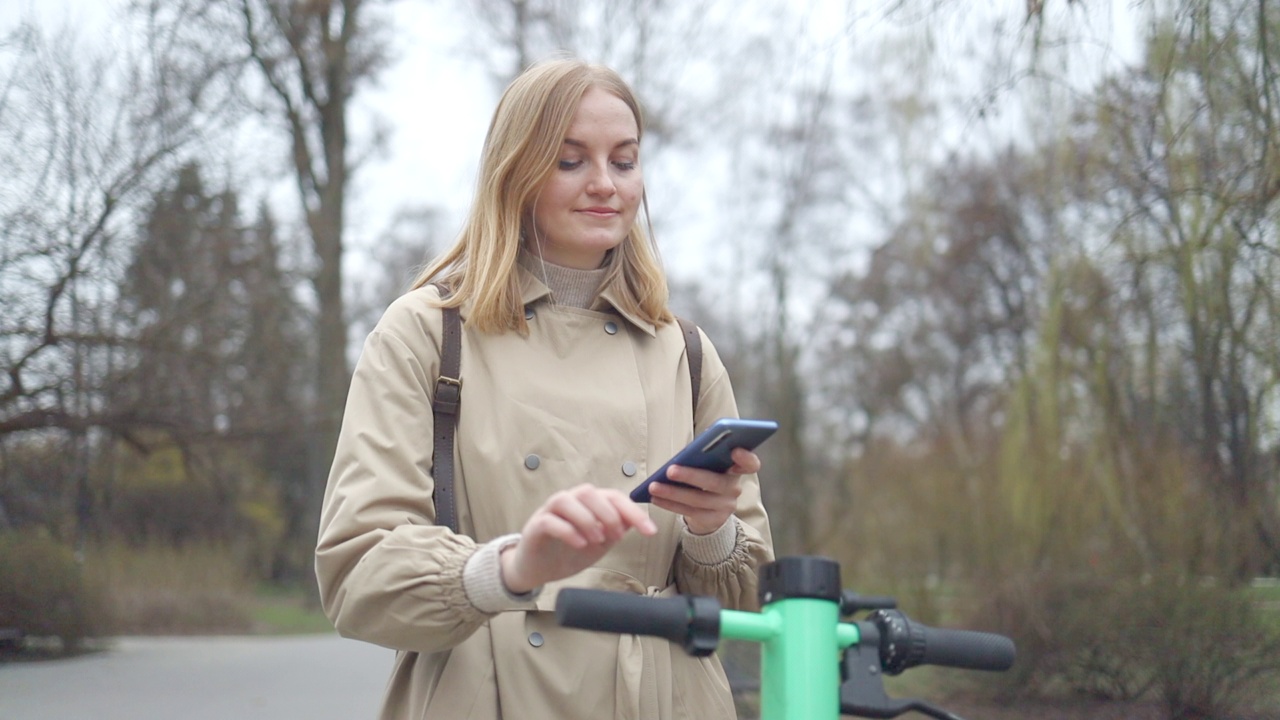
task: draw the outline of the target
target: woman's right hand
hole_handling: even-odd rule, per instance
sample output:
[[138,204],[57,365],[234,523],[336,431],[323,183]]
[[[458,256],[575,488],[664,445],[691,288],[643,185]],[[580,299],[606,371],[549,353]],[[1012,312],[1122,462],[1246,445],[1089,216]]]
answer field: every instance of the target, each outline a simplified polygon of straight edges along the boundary
[[503,582],[513,594],[522,594],[544,584],[568,577],[595,564],[632,528],[650,537],[656,533],[656,527],[644,509],[619,490],[605,489],[588,484],[583,484],[568,490],[555,493],[534,512],[522,529],[520,540],[502,553],[500,559]]

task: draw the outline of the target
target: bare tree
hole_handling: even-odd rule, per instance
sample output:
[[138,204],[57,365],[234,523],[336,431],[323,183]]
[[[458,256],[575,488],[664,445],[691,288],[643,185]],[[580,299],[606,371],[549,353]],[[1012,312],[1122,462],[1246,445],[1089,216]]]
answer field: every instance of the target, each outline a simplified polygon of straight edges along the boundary
[[778,518],[775,540],[782,552],[816,552],[823,534],[836,519],[823,513],[815,523],[815,508],[829,506],[823,467],[830,454],[817,450],[818,429],[812,415],[814,396],[812,373],[815,350],[809,329],[816,278],[833,269],[844,230],[851,157],[840,136],[848,107],[828,73],[819,77],[814,86],[796,88],[776,105],[788,110],[765,118],[759,128],[744,128],[742,148],[753,148],[739,156],[742,244],[734,250],[741,253],[742,287],[753,288],[754,301],[744,300],[737,319],[749,328],[742,340],[749,351],[736,358],[755,379],[739,383],[755,412],[780,421],[780,440],[770,448],[770,480],[763,489],[772,513]]
[[[1061,131],[1030,155],[1014,154],[939,169],[865,270],[836,285],[836,306],[848,311],[829,368],[844,368],[849,395],[835,395],[864,413],[852,426],[865,431],[867,422],[931,455],[943,449],[949,471],[988,483],[997,476],[1027,514],[1016,521],[1043,534],[1023,545],[1043,553],[1063,551],[1064,524],[1105,516],[1137,568],[1178,557],[1187,573],[1226,565],[1237,579],[1275,565],[1276,528],[1274,471],[1276,450],[1277,322],[1276,151],[1272,39],[1278,20],[1268,2],[1184,2],[1166,14],[1155,12],[1143,66],[1116,74],[1089,94],[1078,94],[1074,118],[1043,124]],[[1181,547],[1150,499],[1170,495],[1206,497],[1223,508],[1218,527],[1201,527],[1199,548]],[[1076,502],[1073,487],[1093,486],[1105,502]],[[1001,446],[1021,463],[998,461]],[[1069,521],[1064,507],[1080,509]]]
[[225,4],[240,15],[237,37],[258,77],[265,84],[260,107],[284,127],[289,141],[293,175],[317,262],[312,279],[317,303],[317,409],[314,421],[313,508],[317,519],[320,493],[341,418],[349,376],[346,357],[348,320],[343,287],[343,258],[347,192],[355,166],[347,123],[353,96],[360,85],[372,79],[385,61],[372,3],[355,0],[335,0],[327,2],[256,0],[228,0]]
[[1240,577],[1280,566],[1280,518],[1275,511],[1274,454],[1280,443],[1274,429],[1276,400],[1280,393],[1280,356],[1274,338],[1280,337],[1280,241],[1274,221],[1279,211],[1280,115],[1271,99],[1280,95],[1280,82],[1274,72],[1280,16],[1265,0],[1199,1],[1182,3],[1178,11],[1158,16],[1144,68],[1112,80],[1101,92],[1093,112],[1083,116],[1080,135],[1094,148],[1082,185],[1090,193],[1086,202],[1111,241],[1101,252],[1117,271],[1113,283],[1124,289],[1125,319],[1145,374],[1140,393],[1179,425],[1198,451],[1205,481],[1229,504],[1232,528],[1245,516],[1264,555],[1243,551],[1234,572]]
[[52,36],[26,23],[4,43],[9,59],[0,76],[0,162],[6,168],[0,200],[0,300],[5,308],[0,327],[0,435],[45,428],[82,429],[125,422],[105,415],[95,396],[104,374],[106,355],[119,340],[110,321],[111,284],[127,253],[125,224],[149,192],[218,117],[205,109],[211,100],[207,75],[186,72],[162,52],[166,36],[146,32],[143,41],[151,49],[95,47],[68,29]]
[[827,317],[842,327],[823,348],[832,371],[829,388],[839,405],[855,409],[847,429],[852,437],[881,433],[899,438],[933,437],[955,448],[955,460],[962,468],[973,453],[971,436],[997,410],[1009,382],[1026,371],[1028,347],[1041,311],[1042,282],[1055,255],[1071,250],[1069,240],[1053,232],[1053,208],[1044,208],[1045,176],[1032,160],[1010,149],[993,163],[958,157],[936,169],[927,194],[931,198],[874,250],[866,270],[845,275],[834,282]]
[[182,36],[189,58],[224,68],[223,79],[233,84],[246,106],[284,135],[287,162],[312,250],[311,284],[316,304],[316,342],[315,409],[310,418],[310,516],[317,522],[323,485],[345,402],[349,376],[347,361],[348,321],[343,272],[348,190],[360,160],[348,125],[357,91],[373,80],[386,62],[385,23],[374,0],[233,0],[173,2],[146,0],[141,9],[158,16],[157,23]]
[[372,328],[388,305],[411,287],[417,273],[435,252],[439,252],[446,242],[440,213],[436,208],[424,206],[402,208],[397,212],[386,231],[376,240],[369,252],[370,266],[361,270],[361,282],[353,289],[350,316],[353,335],[362,336]]
[[235,4],[243,19],[240,36],[267,89],[263,102],[286,129],[291,147],[290,155],[299,197],[314,247],[317,266],[313,279],[318,305],[318,427],[321,440],[336,438],[349,377],[346,364],[347,326],[342,267],[347,191],[355,167],[347,124],[351,100],[360,84],[371,79],[385,60],[371,3],[354,0],[327,2],[260,2],[241,0]]
[[59,518],[74,515],[76,542],[84,541],[91,515],[89,480],[93,429],[124,435],[151,420],[115,412],[102,401],[112,362],[121,347],[128,345],[112,315],[114,281],[127,255],[130,217],[171,167],[223,118],[206,68],[179,65],[170,53],[172,38],[147,25],[137,35],[86,40],[67,27],[52,33],[26,21],[0,43],[0,159],[6,170],[0,182],[0,300],[5,310],[0,326],[0,442],[61,443],[70,482],[76,488],[69,506],[61,505],[55,486],[39,498],[51,501],[44,515],[55,530]]
[[[666,141],[715,132],[732,112],[723,101],[734,87],[721,77],[741,62],[760,28],[750,30],[750,13],[742,3],[728,3],[717,0],[624,0],[616,3],[590,0],[482,0],[462,4],[479,29],[462,47],[477,57],[501,88],[533,62],[557,56],[572,56],[610,66],[621,73],[635,89],[644,104],[648,132],[655,140]],[[757,14],[767,18],[767,9]]]

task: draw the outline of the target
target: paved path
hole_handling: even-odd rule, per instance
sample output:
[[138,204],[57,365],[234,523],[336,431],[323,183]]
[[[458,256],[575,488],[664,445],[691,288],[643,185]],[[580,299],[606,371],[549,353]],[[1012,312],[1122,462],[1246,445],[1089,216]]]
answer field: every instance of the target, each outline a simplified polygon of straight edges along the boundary
[[375,717],[394,654],[380,647],[327,635],[281,637],[119,638],[106,651],[66,660],[0,664],[0,720],[361,720]]

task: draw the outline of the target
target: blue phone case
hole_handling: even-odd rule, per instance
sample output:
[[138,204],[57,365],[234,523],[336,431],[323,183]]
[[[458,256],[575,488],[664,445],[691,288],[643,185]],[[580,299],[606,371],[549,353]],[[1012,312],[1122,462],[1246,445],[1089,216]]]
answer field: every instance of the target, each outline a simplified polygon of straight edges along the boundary
[[769,420],[722,418],[704,431],[631,492],[630,496],[633,501],[643,503],[652,501],[648,486],[655,482],[678,484],[666,477],[666,472],[671,465],[688,466],[722,472],[732,467],[733,462],[730,456],[733,449],[738,447],[753,450],[778,429],[777,423]]

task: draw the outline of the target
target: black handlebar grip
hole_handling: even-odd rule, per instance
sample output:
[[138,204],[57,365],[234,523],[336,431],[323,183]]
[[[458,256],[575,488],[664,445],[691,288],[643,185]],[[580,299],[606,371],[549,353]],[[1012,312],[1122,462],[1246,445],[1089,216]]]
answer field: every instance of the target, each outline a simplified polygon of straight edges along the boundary
[[978,670],[999,671],[1008,670],[1014,662],[1016,653],[1013,641],[1007,637],[992,633],[922,627],[925,641],[921,663],[935,665]]
[[685,642],[689,633],[691,618],[690,601],[685,597],[657,598],[626,593],[580,588],[565,588],[557,595],[555,612],[557,621],[561,626],[608,632],[662,637],[677,643]]
[[1003,671],[1011,668],[1016,656],[1015,644],[1009,638],[996,634],[982,632],[933,628],[911,621],[897,610],[880,610],[867,617],[879,628],[881,662],[885,672],[893,676],[914,666],[926,664],[977,670]]

